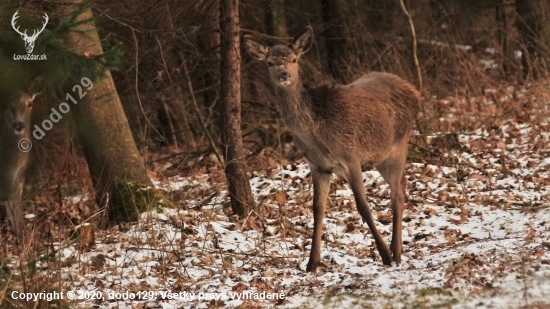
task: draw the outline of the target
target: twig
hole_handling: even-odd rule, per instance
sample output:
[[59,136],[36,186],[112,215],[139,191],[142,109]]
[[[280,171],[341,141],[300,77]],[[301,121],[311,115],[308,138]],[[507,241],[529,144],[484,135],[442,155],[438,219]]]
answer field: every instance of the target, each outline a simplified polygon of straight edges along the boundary
[[225,164],[223,159],[219,153],[215,143],[200,113],[194,93],[193,88],[189,74],[187,64],[185,61],[182,61],[182,65],[184,70],[184,73],[186,80],[187,87],[192,99],[194,110],[209,141],[218,160],[223,167]]
[[102,15],[113,21],[129,28],[133,31],[141,33],[143,33],[144,32],[137,29],[126,23],[122,22],[118,19],[114,18],[109,15],[105,13],[102,14]]
[[473,244],[477,244],[483,242],[489,242],[494,241],[498,242],[504,240],[511,240],[520,239],[524,238],[520,236],[517,236],[513,237],[493,238],[486,238],[469,240],[458,243],[455,243],[446,248],[446,250],[455,249],[459,247],[467,246]]
[[[171,132],[172,139],[175,147],[177,149],[179,148],[177,138],[172,119],[173,118],[169,116],[172,114],[166,103],[164,92],[165,89],[161,89],[161,102],[163,106],[164,111],[167,115],[167,119]],[[170,83],[173,87],[173,83],[170,72],[166,63],[163,51],[162,45],[156,34],[155,33],[155,38],[159,47],[161,56],[166,73],[170,81]]]
[[417,75],[419,87],[419,91],[422,92],[422,76],[417,54],[417,42],[414,24],[411,16],[407,10],[403,0],[399,0],[400,2],[401,8],[403,12],[406,16],[408,20],[413,44],[413,58],[415,66],[417,71]]
[[163,135],[160,133],[151,122],[148,117],[143,107],[143,104],[141,100],[139,89],[139,51],[138,40],[136,35],[134,29],[132,29],[132,33],[135,45],[136,54],[135,57],[135,86],[134,84],[136,96],[142,113],[144,117],[147,122],[155,132],[161,136]]
[[[422,93],[423,86],[422,79],[421,69],[419,63],[417,53],[417,41],[415,29],[413,21],[411,16],[407,10],[403,0],[399,0],[403,13],[405,14],[408,20],[411,33],[411,37],[413,45],[413,60],[416,68],[417,74],[419,92]],[[422,135],[425,131],[416,115],[415,120],[417,129]],[[422,139],[425,145],[429,145],[426,137]],[[420,105],[421,110],[422,110],[424,115],[426,115],[425,109],[424,109],[423,105]]]
[[[460,203],[454,204],[450,202],[444,202],[437,199],[433,197],[427,196],[422,200],[411,198],[410,202],[417,204],[434,205],[443,206],[456,207],[461,204],[470,204],[474,202],[468,200]],[[526,207],[533,207],[546,208],[549,206],[546,206],[542,203],[535,202],[531,203],[525,202],[519,202],[513,201],[505,200],[501,203],[506,203],[513,206]],[[519,210],[514,208],[508,208],[514,210]],[[423,197],[415,196],[421,199]]]
[[8,278],[5,281],[5,285],[0,295],[0,305],[2,305],[4,300],[4,297],[6,294],[7,289],[10,287],[10,283],[11,283],[14,273],[15,272],[11,271]]

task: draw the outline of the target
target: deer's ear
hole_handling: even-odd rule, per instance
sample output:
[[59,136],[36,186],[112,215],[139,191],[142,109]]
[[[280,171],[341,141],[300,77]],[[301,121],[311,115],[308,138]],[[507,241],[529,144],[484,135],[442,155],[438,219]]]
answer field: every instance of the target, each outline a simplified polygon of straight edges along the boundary
[[246,49],[252,56],[258,60],[262,61],[266,59],[268,51],[269,50],[267,46],[259,41],[253,37],[249,35],[245,35],[244,37],[244,41]]
[[313,41],[313,30],[311,26],[307,26],[295,36],[291,44],[292,49],[299,55],[300,55],[308,51],[312,45]]
[[33,78],[32,79],[26,91],[33,100],[38,95],[42,93],[45,87],[45,82],[43,77],[39,75],[38,75]]

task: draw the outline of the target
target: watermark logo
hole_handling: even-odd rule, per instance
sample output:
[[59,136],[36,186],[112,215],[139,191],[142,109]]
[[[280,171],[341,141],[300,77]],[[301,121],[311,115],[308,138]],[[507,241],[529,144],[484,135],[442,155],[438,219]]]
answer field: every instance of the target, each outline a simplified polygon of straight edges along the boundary
[[21,152],[27,152],[31,150],[32,146],[32,142],[27,138],[22,138],[18,143],[18,147]]
[[45,12],[44,16],[45,20],[40,30],[36,29],[33,30],[33,34],[29,36],[27,33],[27,29],[23,32],[19,31],[20,26],[16,26],[16,21],[19,17],[17,10],[12,17],[11,24],[14,30],[19,34],[20,34],[25,43],[25,47],[28,55],[18,55],[14,54],[14,60],[46,60],[46,54],[40,55],[36,55],[32,54],[35,44],[38,35],[42,33],[46,26],[49,20],[48,16]]

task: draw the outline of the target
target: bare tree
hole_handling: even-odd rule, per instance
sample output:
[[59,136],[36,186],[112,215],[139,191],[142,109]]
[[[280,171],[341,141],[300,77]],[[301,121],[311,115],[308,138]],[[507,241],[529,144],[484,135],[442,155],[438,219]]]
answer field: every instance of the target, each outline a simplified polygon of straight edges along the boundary
[[246,216],[254,205],[254,201],[246,171],[247,169],[244,157],[243,145],[241,133],[241,121],[240,62],[241,62],[239,33],[240,29],[239,22],[239,0],[220,0],[220,16],[221,44],[220,109],[221,113],[220,120],[223,147],[225,151],[226,161],[225,169],[233,212],[240,216]]
[[540,77],[548,68],[547,61],[549,60],[548,53],[548,44],[550,41],[550,3],[546,0],[516,0],[516,9],[517,17],[516,26],[518,30],[521,41],[525,47],[522,56],[522,61],[524,77],[531,76],[536,79]]
[[495,19],[497,23],[497,36],[498,44],[501,48],[500,61],[502,68],[503,75],[504,77],[508,75],[510,71],[508,61],[510,46],[510,36],[512,32],[510,28],[510,21],[513,17],[511,13],[513,13],[513,2],[510,0],[499,0],[496,6],[495,15]]
[[[119,97],[110,72],[106,71],[104,77],[94,83],[93,88],[87,90],[86,95],[78,100],[78,104],[74,104],[73,113],[75,119],[77,134],[84,152],[95,189],[98,203],[103,206],[111,198],[119,183],[137,183],[144,186],[153,186],[147,174],[143,160],[137,148]],[[66,43],[76,53],[84,55],[99,55],[104,52],[94,22],[84,22],[79,25],[75,31],[68,35]],[[87,9],[78,16],[77,21],[91,20],[93,16],[91,9]],[[66,10],[67,16],[81,4],[83,0],[71,0],[72,5]],[[127,209],[128,212],[134,212],[134,209]]]
[[322,16],[325,23],[325,31],[323,32],[326,42],[326,47],[329,69],[333,77],[342,82],[350,82],[352,77],[347,75],[346,65],[350,64],[351,59],[350,54],[351,53],[349,40],[351,39],[351,35],[346,23],[345,12],[347,5],[343,0],[321,0],[322,8]]
[[285,9],[284,0],[269,0],[266,4],[266,14],[267,30],[268,34],[282,38],[288,37],[288,34],[286,24]]
[[162,75],[157,86],[160,96],[161,107],[159,109],[159,119],[170,144],[176,146],[180,146],[187,151],[192,151],[196,149],[197,145],[190,124],[185,102],[186,95],[184,89],[181,85],[184,78],[181,67],[182,57],[176,43],[177,37],[172,15],[172,11],[169,3],[165,3],[161,5],[161,16],[158,20],[158,27],[163,30],[159,35],[155,35],[156,42],[159,49],[160,58],[163,69],[160,71]]
[[417,52],[417,42],[416,33],[413,20],[403,1],[404,0],[400,0],[400,5],[403,12],[407,18],[408,21],[411,34],[413,59],[415,66],[417,74],[417,78],[418,86],[419,91],[422,92],[422,81],[421,66],[420,68]]

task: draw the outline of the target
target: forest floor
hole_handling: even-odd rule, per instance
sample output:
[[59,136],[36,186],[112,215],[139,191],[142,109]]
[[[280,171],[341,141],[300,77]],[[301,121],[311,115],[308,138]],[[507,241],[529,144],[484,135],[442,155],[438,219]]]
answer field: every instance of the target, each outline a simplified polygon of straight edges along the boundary
[[[65,292],[72,291],[84,299],[75,300],[74,304],[82,308],[252,308],[280,307],[285,308],[550,308],[550,140],[549,105],[546,101],[538,105],[535,112],[521,116],[490,118],[499,107],[492,101],[469,102],[442,100],[437,102],[446,110],[441,119],[481,123],[474,131],[463,130],[445,141],[446,146],[424,159],[413,159],[406,170],[408,196],[403,223],[404,254],[400,265],[389,267],[383,265],[369,229],[357,213],[351,191],[344,181],[333,178],[322,243],[322,264],[315,275],[306,272],[313,222],[311,207],[312,191],[308,165],[302,162],[281,162],[269,158],[267,166],[252,173],[251,185],[258,205],[258,214],[243,220],[231,219],[223,174],[218,168],[205,168],[185,177],[157,171],[155,185],[176,201],[177,208],[157,210],[142,214],[138,223],[107,230],[98,230],[93,248],[83,249],[73,243],[57,243],[59,265],[58,274]],[[389,187],[375,170],[363,173],[368,196],[379,229],[389,244],[391,237],[391,212],[388,206]],[[86,197],[74,197],[65,203],[86,203]],[[477,106],[474,112],[460,104]],[[520,102],[525,93],[517,95],[515,101]]]

